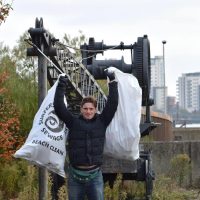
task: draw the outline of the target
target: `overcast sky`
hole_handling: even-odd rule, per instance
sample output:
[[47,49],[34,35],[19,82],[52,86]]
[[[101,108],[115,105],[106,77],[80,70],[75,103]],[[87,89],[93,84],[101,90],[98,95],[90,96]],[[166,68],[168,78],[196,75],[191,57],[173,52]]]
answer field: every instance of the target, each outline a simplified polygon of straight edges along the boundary
[[[166,86],[168,86],[168,95],[176,96],[176,81],[182,73],[200,72],[200,0],[110,0],[28,0],[14,0],[13,5],[13,10],[10,14],[5,23],[1,24],[0,29],[0,41],[12,47],[23,33],[31,27],[35,27],[35,19],[42,17],[46,29],[53,33],[56,38],[62,39],[65,33],[69,34],[73,37],[78,35],[78,31],[81,30],[87,38],[94,37],[95,41],[99,42],[103,40],[105,45],[117,45],[122,41],[127,45],[132,44],[137,41],[137,38],[147,34],[150,41],[151,49],[151,57],[162,55],[163,51],[162,41],[166,39],[165,52],[166,80]],[[5,0],[2,2],[10,2]],[[112,55],[113,59],[116,56]]]

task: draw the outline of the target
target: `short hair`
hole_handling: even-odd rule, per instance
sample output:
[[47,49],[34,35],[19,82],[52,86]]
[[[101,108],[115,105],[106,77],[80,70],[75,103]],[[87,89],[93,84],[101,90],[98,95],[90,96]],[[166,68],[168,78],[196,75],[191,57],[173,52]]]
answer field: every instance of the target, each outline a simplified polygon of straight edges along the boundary
[[92,103],[96,109],[97,107],[97,101],[95,97],[91,96],[88,96],[83,98],[80,106],[83,107],[84,104],[87,103]]

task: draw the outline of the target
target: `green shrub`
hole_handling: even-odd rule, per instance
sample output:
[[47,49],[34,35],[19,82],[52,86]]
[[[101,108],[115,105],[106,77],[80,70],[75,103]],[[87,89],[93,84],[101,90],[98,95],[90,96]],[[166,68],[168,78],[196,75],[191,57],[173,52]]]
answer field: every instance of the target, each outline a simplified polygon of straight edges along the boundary
[[126,191],[127,195],[127,200],[131,200],[135,198],[143,199],[145,195],[145,186],[144,182],[138,182],[131,180],[129,181],[124,181],[123,185],[123,189]]
[[66,185],[64,185],[59,189],[58,194],[59,200],[67,200],[68,198],[67,189]]
[[37,200],[38,198],[38,178],[37,167],[31,166],[33,165],[29,165],[28,164],[27,169],[25,176],[25,185],[24,183],[23,187],[20,187],[20,191],[18,196],[18,200],[28,200],[26,199]]
[[25,177],[26,171],[25,173],[26,164],[22,161],[18,162],[14,162],[13,160],[12,164],[10,163],[1,163],[0,172],[1,181],[0,182],[0,191],[3,193],[1,194],[4,198],[2,199],[8,199],[11,197],[15,197],[23,186],[25,182]]
[[183,185],[185,181],[187,176],[188,176],[191,169],[190,159],[188,155],[186,154],[178,154],[173,158],[171,159],[170,164],[170,169],[169,176],[178,183],[179,186],[183,186]]
[[182,188],[177,185],[176,181],[175,181],[169,177],[163,175],[158,177],[157,178],[154,183],[153,196],[152,200],[195,200],[197,196],[197,192],[192,190],[187,190]]
[[126,191],[123,190],[122,183],[122,175],[120,174],[118,174],[117,178],[114,184],[113,188],[110,188],[107,182],[105,185],[104,190],[104,195],[106,200],[125,200],[127,196],[127,195]]
[[[38,198],[38,168],[33,166],[29,165],[27,161],[20,160],[19,162],[14,161],[11,163],[0,165],[0,175],[1,179],[0,184],[0,200],[8,200],[14,198],[17,200],[28,200],[26,199],[37,200]],[[154,182],[154,185],[152,197],[153,200],[192,200],[197,199],[197,191],[191,190],[189,191],[180,187],[175,180],[165,175],[161,176],[158,176]],[[140,199],[144,198],[145,194],[145,182],[129,181],[122,181],[122,176],[118,174],[117,180],[116,180],[112,189],[106,183],[104,190],[105,200],[129,200]],[[58,195],[60,200],[68,200],[67,192],[67,188],[65,184],[59,191]],[[48,183],[48,189],[47,200],[51,200],[51,191],[52,181],[49,176]]]

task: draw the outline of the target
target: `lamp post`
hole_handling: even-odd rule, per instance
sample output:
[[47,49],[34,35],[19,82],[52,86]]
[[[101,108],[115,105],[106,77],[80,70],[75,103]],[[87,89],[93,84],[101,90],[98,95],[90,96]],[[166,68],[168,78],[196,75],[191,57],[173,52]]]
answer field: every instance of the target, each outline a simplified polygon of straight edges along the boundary
[[165,47],[166,41],[164,40],[162,41],[163,47],[163,66],[164,78],[163,76],[164,80],[164,86],[163,84],[164,90],[164,112],[165,114],[167,109],[166,94],[166,90],[165,75]]

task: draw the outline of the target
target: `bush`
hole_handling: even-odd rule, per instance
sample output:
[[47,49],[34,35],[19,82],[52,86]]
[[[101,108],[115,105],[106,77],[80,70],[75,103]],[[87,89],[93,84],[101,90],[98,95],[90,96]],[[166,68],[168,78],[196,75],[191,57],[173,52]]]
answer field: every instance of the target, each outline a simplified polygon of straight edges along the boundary
[[17,199],[20,200],[28,200],[26,199],[37,200],[38,198],[38,176],[36,168],[32,166],[28,166],[27,168],[27,172],[25,178],[26,176],[24,187],[19,188],[21,189],[20,191]]
[[25,162],[23,161],[19,161],[19,162],[5,163],[1,163],[0,172],[1,181],[0,182],[0,189],[1,193],[0,197],[1,196],[5,197],[3,198],[4,200],[8,199],[12,197],[16,197],[21,188],[26,184],[25,173],[26,175],[26,168],[27,166]]
[[125,200],[127,196],[127,195],[126,191],[123,190],[122,181],[122,176],[123,175],[119,174],[118,175],[113,186],[113,188],[110,188],[109,184],[107,183],[105,184],[104,191],[104,195],[106,200]]
[[185,189],[179,187],[175,181],[169,177],[162,175],[157,178],[154,183],[153,198],[151,199],[156,200],[193,200],[191,199],[195,200],[197,195],[196,191],[189,191]]
[[183,185],[185,182],[186,178],[188,175],[191,169],[190,159],[188,155],[186,154],[178,154],[173,158],[171,159],[170,164],[170,169],[169,176],[178,183],[179,186],[183,186]]

